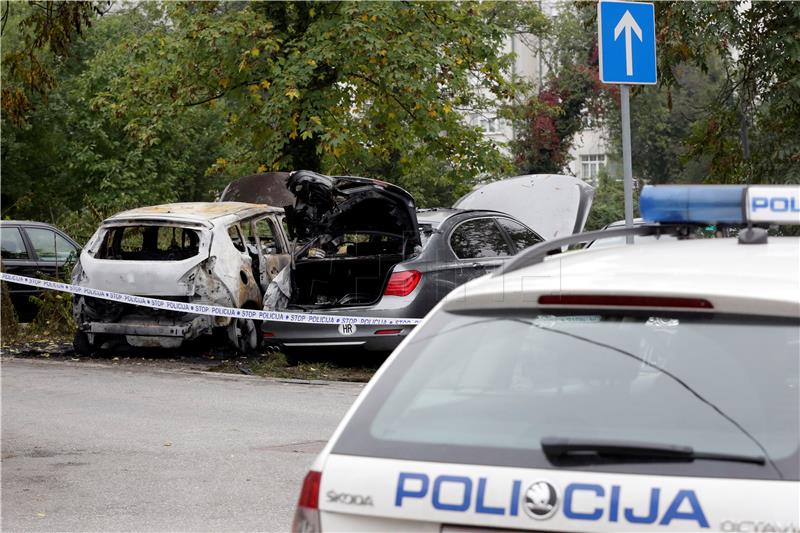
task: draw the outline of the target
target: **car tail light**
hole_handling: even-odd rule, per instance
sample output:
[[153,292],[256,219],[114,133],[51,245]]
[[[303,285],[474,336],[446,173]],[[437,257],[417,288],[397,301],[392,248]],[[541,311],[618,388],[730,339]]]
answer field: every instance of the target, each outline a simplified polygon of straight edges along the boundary
[[397,335],[401,333],[403,329],[381,329],[383,330],[378,330],[374,332],[374,334],[379,335]]
[[310,470],[306,476],[303,482],[291,530],[294,533],[313,533],[320,532],[321,528],[319,510],[319,495],[321,480],[321,472]]
[[265,338],[272,338],[276,335],[272,332],[262,332],[262,337]]
[[593,306],[616,306],[658,308],[688,308],[713,309],[713,305],[707,299],[693,298],[646,296],[602,295],[560,294],[556,295],[543,295],[539,297],[538,303],[548,305],[570,305]]
[[406,296],[414,290],[420,281],[422,275],[419,271],[411,270],[405,271],[393,272],[390,277],[383,295],[402,296]]

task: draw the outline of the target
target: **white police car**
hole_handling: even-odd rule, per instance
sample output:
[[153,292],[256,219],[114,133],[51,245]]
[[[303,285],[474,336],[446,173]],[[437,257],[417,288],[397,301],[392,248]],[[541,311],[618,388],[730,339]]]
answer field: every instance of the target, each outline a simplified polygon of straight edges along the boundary
[[448,532],[526,530],[549,531],[799,531],[800,517],[800,238],[769,236],[757,228],[742,230],[739,238],[686,240],[565,253],[543,259],[551,248],[629,231],[641,236],[670,230],[668,223],[698,221],[721,224],[779,221],[800,223],[800,187],[724,187],[696,188],[647,187],[640,198],[644,217],[662,224],[584,234],[531,247],[506,265],[503,271],[471,282],[439,304],[391,356],[359,397],[304,480],[294,524],[295,531],[417,531]]

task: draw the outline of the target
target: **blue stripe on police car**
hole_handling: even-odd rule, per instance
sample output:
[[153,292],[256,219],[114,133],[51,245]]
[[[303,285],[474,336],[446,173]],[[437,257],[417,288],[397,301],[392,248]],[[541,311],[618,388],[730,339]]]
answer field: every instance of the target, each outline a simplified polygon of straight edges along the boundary
[[[667,495],[658,487],[651,487],[649,497],[649,504],[646,511],[623,506],[624,491],[620,485],[604,485],[589,483],[568,483],[564,490],[562,512],[564,517],[571,520],[626,522],[633,524],[656,524],[665,526],[676,520],[695,522],[699,528],[709,528],[709,524],[696,493],[690,489],[680,489],[673,495]],[[490,481],[484,477],[474,479],[466,476],[442,475],[434,477],[432,482],[428,474],[417,472],[400,472],[395,493],[395,507],[401,507],[410,500],[429,500],[433,508],[441,511],[466,512],[506,516],[519,516],[521,506],[544,505],[542,513],[528,513],[532,518],[543,519],[554,515],[557,507],[557,492],[554,488],[551,496],[541,490],[537,492],[552,500],[533,502],[523,500],[522,480],[512,480],[510,497],[506,506],[499,506],[496,501],[490,506],[485,500]],[[553,486],[548,482],[540,480],[530,485],[529,489],[541,485]],[[445,501],[442,495],[444,486],[449,486],[449,498]],[[575,504],[576,498],[580,493],[583,503],[579,506]],[[586,505],[587,496],[595,503]],[[456,499],[451,499],[453,494],[460,494]]]

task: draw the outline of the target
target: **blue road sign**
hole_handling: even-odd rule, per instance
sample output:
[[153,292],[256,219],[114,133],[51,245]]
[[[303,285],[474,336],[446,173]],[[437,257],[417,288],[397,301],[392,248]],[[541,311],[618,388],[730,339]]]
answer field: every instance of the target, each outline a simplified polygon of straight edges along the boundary
[[599,1],[598,6],[598,40],[601,81],[605,83],[634,84],[653,84],[657,83],[654,5],[650,3],[611,1]]

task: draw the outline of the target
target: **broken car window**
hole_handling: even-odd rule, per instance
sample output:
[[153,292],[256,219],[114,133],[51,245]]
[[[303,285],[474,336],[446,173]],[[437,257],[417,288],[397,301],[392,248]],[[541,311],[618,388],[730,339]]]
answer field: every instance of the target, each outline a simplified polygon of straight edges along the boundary
[[235,248],[241,252],[245,252],[246,250],[243,239],[239,230],[238,225],[233,225],[228,228],[228,233],[231,240]]
[[173,226],[125,226],[111,228],[107,231],[96,257],[100,259],[129,260],[152,260],[173,261],[186,259],[198,255],[200,238],[198,232],[192,229]]
[[264,254],[270,254],[281,253],[280,247],[275,236],[274,222],[269,218],[265,218],[256,221],[256,231]]

